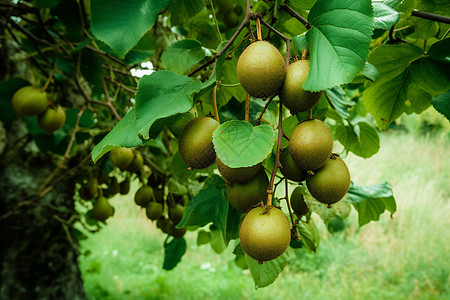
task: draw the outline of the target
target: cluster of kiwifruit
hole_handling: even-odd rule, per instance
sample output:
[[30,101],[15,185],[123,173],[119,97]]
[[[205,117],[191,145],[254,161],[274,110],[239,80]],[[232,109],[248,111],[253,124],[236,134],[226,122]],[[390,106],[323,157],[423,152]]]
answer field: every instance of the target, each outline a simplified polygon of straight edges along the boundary
[[159,180],[153,173],[149,178],[147,184],[143,184],[137,191],[134,198],[135,203],[139,206],[145,209],[146,217],[152,221],[156,221],[156,227],[160,229],[163,232],[175,238],[182,238],[186,232],[186,228],[181,228],[179,229],[175,227],[183,218],[185,209],[185,200],[183,196],[172,194],[165,195],[164,181]]
[[14,93],[12,100],[12,105],[16,112],[20,116],[37,116],[37,123],[40,128],[50,134],[60,129],[65,124],[66,116],[64,109],[60,106],[49,101],[47,93],[41,89],[31,86],[25,86]]

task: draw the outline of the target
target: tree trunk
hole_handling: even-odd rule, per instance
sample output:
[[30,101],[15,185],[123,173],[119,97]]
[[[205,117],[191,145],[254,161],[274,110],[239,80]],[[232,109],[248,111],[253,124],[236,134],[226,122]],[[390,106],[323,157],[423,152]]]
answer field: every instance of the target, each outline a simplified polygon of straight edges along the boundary
[[[0,299],[85,299],[83,284],[77,261],[78,255],[78,242],[75,237],[73,230],[71,217],[77,215],[74,209],[74,182],[69,180],[64,181],[56,186],[42,198],[35,197],[39,188],[55,168],[51,155],[39,153],[34,143],[28,140],[15,142],[14,152],[8,147],[9,153],[3,153],[0,169],[0,256],[1,260],[0,275]],[[19,136],[17,132],[13,135],[8,130],[8,138]],[[20,148],[21,143],[26,146]]]

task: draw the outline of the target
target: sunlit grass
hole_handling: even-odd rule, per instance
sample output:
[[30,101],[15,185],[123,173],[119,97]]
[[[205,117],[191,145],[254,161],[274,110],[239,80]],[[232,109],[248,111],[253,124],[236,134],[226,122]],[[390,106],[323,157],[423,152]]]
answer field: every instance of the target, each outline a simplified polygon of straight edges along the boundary
[[386,212],[379,222],[372,222],[358,230],[357,215],[354,209],[348,219],[345,231],[332,235],[326,232],[325,227],[319,224],[323,239],[316,254],[310,254],[302,250],[290,251],[290,263],[274,284],[266,288],[255,290],[250,274],[237,268],[233,262],[233,244],[221,255],[216,255],[208,245],[196,246],[196,233],[188,232],[187,237],[188,249],[180,264],[172,271],[162,271],[164,234],[157,230],[134,203],[132,198],[123,196],[114,198],[111,202],[116,208],[116,214],[104,229],[82,242],[83,251],[90,251],[91,255],[82,257],[80,263],[89,299],[269,299],[285,298],[306,299],[310,297],[316,299],[449,299],[450,269],[450,174],[449,139],[447,134],[430,137],[423,135],[388,133],[381,135],[381,151],[373,157],[365,160],[351,155],[344,158],[349,167],[353,181],[359,185],[371,185],[387,180],[394,189],[398,210],[392,220]]

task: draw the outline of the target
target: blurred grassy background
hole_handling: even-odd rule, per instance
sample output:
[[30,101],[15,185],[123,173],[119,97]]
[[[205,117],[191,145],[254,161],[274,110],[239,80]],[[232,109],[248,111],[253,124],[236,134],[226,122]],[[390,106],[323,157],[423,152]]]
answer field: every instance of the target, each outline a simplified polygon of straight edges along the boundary
[[162,270],[164,236],[135,204],[132,198],[133,191],[127,196],[119,196],[112,199],[111,203],[116,209],[116,214],[100,232],[92,235],[80,243],[85,254],[79,259],[88,299],[257,299],[302,298],[313,297],[317,299],[450,299],[450,133],[448,121],[444,122],[433,113],[419,116],[402,117],[396,128],[380,134],[382,148],[374,157],[365,160],[353,155],[344,158],[349,168],[353,181],[359,185],[372,185],[387,180],[393,188],[398,208],[393,220],[388,213],[382,215],[379,222],[372,222],[360,229],[357,225],[357,214],[354,208],[346,223],[346,230],[333,234],[328,233],[322,222],[317,218],[322,239],[316,254],[311,254],[301,249],[289,250],[290,263],[270,287],[255,290],[251,275],[234,265],[233,241],[222,255],[216,255],[208,245],[196,246],[196,233],[190,231],[186,235],[188,249],[180,264],[172,271]]

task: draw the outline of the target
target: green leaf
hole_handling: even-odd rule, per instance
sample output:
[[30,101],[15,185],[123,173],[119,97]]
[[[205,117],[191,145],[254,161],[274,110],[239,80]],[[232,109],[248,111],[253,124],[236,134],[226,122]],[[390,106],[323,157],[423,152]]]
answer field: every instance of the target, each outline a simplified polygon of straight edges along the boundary
[[300,55],[302,52],[306,47],[308,42],[306,37],[306,33],[303,34],[298,36],[294,36],[293,39],[294,48]]
[[133,49],[127,53],[124,59],[124,62],[130,65],[136,64],[147,60],[151,56],[155,55],[157,46],[151,35],[147,33],[144,35]]
[[[186,241],[183,237],[181,238],[172,238],[172,239],[168,236],[165,241],[164,244],[164,258],[163,269],[167,270],[171,270],[175,268],[177,264],[181,261],[182,256],[185,254],[186,250]],[[168,241],[171,239],[170,243]]]
[[198,226],[202,227],[211,222],[218,227],[222,234],[225,241],[226,237],[226,232],[228,208],[229,204],[227,199],[225,196],[225,191],[226,185],[223,179],[219,175],[214,175],[207,179],[202,189],[188,204],[185,210],[184,217],[176,227],[179,228],[186,226]]
[[176,72],[174,73],[183,74],[187,71],[194,65],[201,61],[206,55],[205,50],[202,46],[201,43],[195,40],[185,39],[174,43],[163,52],[161,59],[163,65],[166,70]]
[[366,62],[364,67],[362,71],[361,70],[361,74],[373,82],[379,74],[379,72],[377,68],[373,65],[367,62]]
[[310,48],[310,71],[307,79],[303,86],[304,89],[311,91],[318,91],[333,87],[342,84],[351,82],[364,66],[366,58],[369,53],[369,49],[373,27],[373,13],[371,1],[367,0],[362,1],[344,0],[337,0],[333,1],[323,0],[318,0],[311,10],[308,16],[308,20],[312,27],[306,34]]
[[27,80],[20,78],[14,77],[4,82],[0,82],[0,121],[2,121],[7,129],[11,126],[11,123],[18,117],[12,105],[12,98],[16,91],[23,87],[30,85],[30,84]]
[[430,58],[440,60],[438,59],[442,59],[450,57],[450,38],[447,38],[432,44],[427,53]]
[[316,252],[316,250],[319,245],[320,240],[320,236],[316,227],[312,220],[308,223],[300,220],[300,221],[297,226],[298,231],[300,235],[303,249],[304,248],[310,252]]
[[91,156],[94,163],[98,161],[102,156],[111,150],[115,148],[122,147],[129,147],[127,148],[138,146],[144,143],[138,137],[137,133],[138,133],[137,121],[135,115],[135,109],[133,108],[125,115],[121,121],[119,121],[109,133],[93,148]]
[[425,57],[416,61],[411,64],[411,72],[412,78],[419,86],[430,94],[436,96],[445,92],[450,88],[450,63],[447,62],[437,61]]
[[385,128],[402,114],[404,110],[405,101],[407,100],[407,89],[412,80],[410,74],[409,66],[414,61],[423,56],[423,51],[416,46],[409,44],[401,44],[397,45],[388,45],[377,48],[369,55],[368,62],[374,65],[378,69],[379,74],[375,82],[368,87],[364,92],[363,97],[363,101],[366,108],[375,118],[380,129]]
[[225,243],[228,244],[230,240],[239,238],[239,231],[241,222],[244,216],[244,214],[243,214],[230,205],[229,205],[227,218],[226,237]]
[[381,2],[386,5],[390,7],[395,9],[396,8],[401,4],[403,0],[373,0],[373,2]]
[[245,255],[246,261],[250,271],[253,279],[255,283],[255,287],[256,289],[267,286],[273,283],[284,268],[287,264],[288,260],[288,255],[285,251],[281,256],[273,260],[265,262],[260,264],[255,260],[247,255]]
[[450,90],[443,94],[441,95],[434,98],[433,97],[432,104],[433,106],[437,111],[443,115],[450,121]]
[[346,151],[347,150],[354,153],[354,154],[364,158],[368,158],[372,156],[378,152],[380,147],[380,143],[378,134],[376,130],[371,126],[365,122],[360,122],[353,128],[347,126],[339,125],[336,129],[334,137],[345,147]]
[[289,0],[289,4],[293,9],[297,11],[302,10],[308,10],[312,8],[316,1],[317,0]]
[[348,108],[352,106],[354,104],[346,100],[345,96],[345,92],[340,86],[336,86],[331,89],[324,90],[336,110],[342,118],[346,119],[349,117]]
[[269,125],[262,125],[254,127],[247,121],[232,120],[224,123],[215,130],[213,134],[213,142],[217,157],[226,165],[233,168],[254,166],[264,160],[271,152],[274,142],[274,133],[272,129]]
[[81,60],[80,69],[81,73],[86,80],[90,83],[97,87],[101,87],[103,83],[102,80],[103,69],[101,60],[99,59],[98,55],[87,49],[83,49],[81,52]]
[[36,6],[40,8],[52,8],[58,5],[62,0],[36,0]]
[[419,39],[428,39],[436,36],[439,31],[439,26],[437,22],[420,18],[414,17],[413,16],[412,21],[412,22],[414,26],[415,33]]
[[96,0],[91,2],[91,27],[94,34],[98,39],[103,41],[111,47],[117,54],[119,58],[124,58],[127,53],[134,47],[146,32],[152,28],[156,21],[157,16],[162,9],[166,8],[171,0],[135,0],[131,1],[115,0]]
[[351,201],[353,205],[358,212],[358,222],[360,227],[370,222],[379,220],[379,216],[386,210],[393,214],[397,208],[395,199],[393,195],[392,189],[387,182],[369,186],[358,186],[352,182],[348,193],[348,197]]
[[399,21],[399,18],[400,14],[396,10],[385,4],[380,2],[373,2],[374,16],[374,25],[375,29],[381,29],[388,30]]
[[139,136],[146,140],[149,139],[149,129],[156,120],[174,115],[178,113],[183,113],[189,111],[193,105],[193,94],[199,91],[201,87],[201,82],[190,78],[186,76],[181,76],[168,71],[158,71],[148,75],[144,76],[140,79],[136,96],[136,112],[137,126],[139,129]]
[[171,25],[174,26],[180,24],[182,25],[188,21],[200,11],[201,11],[204,5],[202,0],[171,0],[170,6],[171,20]]

